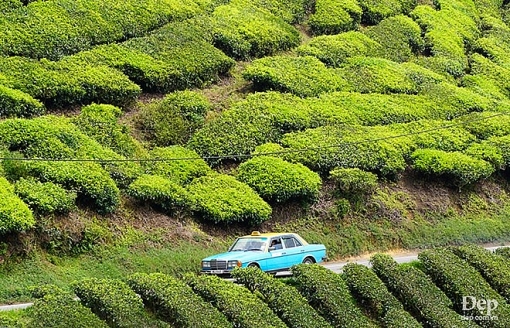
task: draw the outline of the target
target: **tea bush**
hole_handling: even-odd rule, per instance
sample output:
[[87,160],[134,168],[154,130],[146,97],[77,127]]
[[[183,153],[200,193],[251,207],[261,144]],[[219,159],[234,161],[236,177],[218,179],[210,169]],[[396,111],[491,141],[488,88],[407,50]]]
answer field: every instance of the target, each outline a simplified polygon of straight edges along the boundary
[[14,188],[7,179],[0,177],[0,234],[4,234],[12,232],[18,232],[28,230],[35,226],[36,221],[35,220],[32,213],[28,207],[14,192]]
[[[470,266],[463,260],[456,256],[452,251],[444,249],[435,249],[422,252],[417,256],[423,264],[424,269],[432,279],[449,297],[452,300],[454,308],[460,313],[464,313],[464,315],[473,315],[476,321],[486,327],[507,327],[510,323],[510,309],[503,298],[499,294],[493,290],[476,269]],[[498,316],[498,320],[477,320],[476,317],[485,316],[486,312],[476,307],[472,309],[463,309],[462,303],[464,299],[462,298],[467,295],[480,299],[495,300],[499,303],[497,310],[493,313]]]
[[388,288],[400,301],[404,307],[408,311],[421,322],[426,323],[431,326],[440,327],[452,327],[450,326],[475,328],[477,325],[471,321],[466,320],[462,320],[461,316],[452,309],[452,303],[448,297],[437,287],[425,273],[416,268],[411,266],[399,267],[395,260],[388,255],[382,254],[375,254],[370,261],[374,270],[381,280],[385,283]]
[[207,164],[195,151],[179,146],[164,147],[166,148],[158,147],[153,149],[150,153],[150,161],[145,162],[144,165],[147,173],[165,177],[178,184],[183,185],[189,183],[195,178],[205,175],[212,172],[211,168]]
[[254,293],[260,293],[264,302],[274,311],[287,326],[298,328],[331,328],[332,326],[312,308],[308,302],[294,287],[287,285],[256,268],[236,269],[232,271],[232,276],[236,279],[236,283],[242,284],[247,288]]
[[186,282],[190,285],[194,292],[201,296],[207,302],[209,302],[224,314],[232,322],[235,327],[246,328],[287,327],[278,317],[262,300],[255,296],[247,289],[243,287],[224,280],[216,276],[209,276],[203,275],[201,276],[189,276]]
[[166,95],[164,99],[144,106],[141,109],[139,120],[139,124],[143,130],[146,137],[159,146],[168,146],[174,144],[183,144],[188,141],[195,131],[204,125],[206,113],[211,109],[211,105],[207,99],[202,95],[196,92],[190,91],[180,91]]
[[230,176],[221,174],[213,174],[194,179],[187,187],[190,199],[189,207],[205,219],[213,222],[227,224],[233,222],[244,222],[250,225],[257,225],[269,219],[272,211],[271,207],[252,189],[247,185]]
[[461,186],[489,177],[494,172],[494,168],[487,162],[483,160],[474,158],[459,152],[447,152],[439,150],[429,149],[418,149],[411,155],[413,168],[420,172],[438,177],[446,177],[452,180],[454,184]]
[[172,210],[184,206],[188,203],[188,199],[186,190],[174,181],[164,177],[155,175],[147,175],[145,174],[140,176],[130,184],[127,190],[129,195],[142,202],[146,202],[161,206],[164,210]]
[[500,247],[495,250],[494,253],[508,260],[509,258],[510,260],[510,248],[506,247]]
[[369,172],[366,172],[357,168],[335,168],[329,172],[330,178],[333,182],[334,181],[338,189],[344,193],[353,194],[361,194],[370,193],[378,184],[378,180],[377,175]]
[[342,90],[349,90],[349,86],[339,73],[334,70],[326,68],[324,64],[317,59],[309,56],[301,57],[276,56],[274,57],[267,57],[253,61],[243,73],[243,77],[253,83],[256,89],[261,90],[275,90],[285,92],[289,92],[302,97],[313,96],[328,92]]
[[500,148],[495,145],[489,143],[485,141],[481,143],[474,143],[464,150],[463,153],[477,159],[483,160],[488,162],[497,170],[504,169],[506,163],[504,157]]
[[314,37],[307,43],[298,47],[297,50],[298,54],[305,56],[312,56],[317,58],[328,66],[335,67],[341,66],[348,58],[356,56],[372,56],[376,54],[382,53],[383,50],[380,44],[361,32],[355,31],[351,31],[334,35],[327,35]]
[[495,63],[489,59],[479,54],[475,53],[470,56],[471,75],[481,76],[490,81],[493,81],[498,89],[506,96],[509,95],[510,89],[510,70]]
[[341,276],[319,265],[312,265],[300,264],[291,268],[293,275],[293,279],[299,292],[303,295],[314,308],[335,327],[376,327],[361,311],[356,305],[352,296],[349,292],[347,285]]
[[60,292],[61,293],[50,293],[41,298],[37,299],[31,307],[26,310],[25,317],[28,319],[27,328],[65,328],[69,327],[84,328],[96,327],[99,328],[107,328],[108,326],[105,322],[101,320],[88,308],[84,306],[74,299],[72,295]]
[[43,183],[34,179],[26,179],[22,178],[14,184],[16,194],[33,210],[41,214],[62,213],[68,213],[74,206],[77,195],[76,192],[68,191],[56,184],[49,182]]
[[81,303],[92,310],[96,315],[106,322],[111,327],[154,327],[163,326],[148,316],[145,311],[142,299],[125,283],[119,280],[90,278],[73,283],[73,287],[74,291],[79,298]]
[[346,31],[357,29],[361,21],[362,9],[356,0],[345,1],[333,0],[315,0],[315,11],[309,18],[308,23],[312,31],[315,35],[328,34],[337,34]]
[[266,9],[270,12],[276,16],[281,18],[285,21],[292,24],[295,23],[301,23],[305,16],[311,9],[310,7],[311,5],[308,1],[304,0],[256,0],[252,1],[242,0],[233,0],[229,3],[242,4],[249,4]]
[[382,281],[377,276],[374,272],[365,266],[352,263],[350,263],[343,267],[343,276],[351,292],[361,305],[379,321],[390,327],[421,327],[420,323],[404,310],[403,306],[396,297],[392,295]]
[[14,89],[0,85],[0,117],[29,117],[44,114],[45,108],[43,104],[28,94],[19,90]]
[[318,196],[322,181],[319,175],[301,164],[293,164],[276,157],[266,156],[257,156],[241,164],[238,168],[238,174],[236,178],[240,181],[245,183],[252,188],[264,199],[269,201],[282,202],[292,199],[314,200]]
[[368,1],[361,1],[360,4],[363,10],[362,21],[367,24],[374,25],[378,24],[383,19],[403,13],[407,14],[416,6],[417,2],[416,0],[393,0],[377,1],[372,0]]
[[271,55],[278,51],[287,50],[298,45],[300,40],[300,36],[294,27],[286,23],[283,19],[273,15],[268,11],[264,9],[243,1],[238,1],[230,4],[217,7],[212,14],[212,21],[214,40],[214,45],[233,58],[243,60],[254,57],[259,57]]
[[480,139],[486,139],[490,137],[501,137],[508,134],[510,131],[510,115],[498,115],[501,113],[487,111],[485,112],[476,112],[465,115],[456,119],[456,122],[462,123],[462,127]]
[[508,301],[510,298],[510,265],[506,259],[481,247],[473,245],[466,245],[453,248],[453,252],[458,256],[463,259],[480,272],[483,277],[491,286],[494,289]]
[[232,327],[223,314],[221,313],[208,302],[204,301],[201,297],[195,294],[191,288],[182,281],[165,274],[158,273],[146,274],[138,273],[128,277],[128,283],[133,290],[140,296],[148,307],[160,318],[171,323],[176,327],[187,327],[191,328],[196,327],[213,328]]
[[365,33],[376,42],[381,45],[381,47],[378,53],[383,57],[396,62],[405,62],[414,56],[420,54],[424,49],[424,42],[421,35],[421,30],[419,25],[409,17],[402,15],[391,17],[383,20],[378,24],[367,29]]

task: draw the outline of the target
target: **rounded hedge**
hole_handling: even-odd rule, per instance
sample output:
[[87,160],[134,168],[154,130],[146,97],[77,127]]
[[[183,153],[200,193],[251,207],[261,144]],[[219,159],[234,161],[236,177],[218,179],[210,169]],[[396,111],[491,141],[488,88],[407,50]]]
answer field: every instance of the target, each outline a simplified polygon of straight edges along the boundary
[[14,192],[14,187],[4,178],[0,176],[0,234],[23,231],[27,230],[35,226],[36,222],[29,208]]
[[128,194],[140,201],[147,202],[158,205],[165,209],[170,210],[187,204],[188,199],[186,190],[175,182],[167,178],[161,176],[144,174],[140,176],[133,182],[129,186],[127,190]]
[[362,10],[357,0],[351,0],[347,1],[339,0],[315,0],[315,11],[309,18],[308,23],[312,31],[315,35],[326,34],[336,34],[345,31],[357,29],[361,20]]
[[238,172],[237,179],[245,183],[255,190],[261,197],[268,201],[283,202],[292,199],[298,199],[313,200],[318,196],[321,184],[321,180],[320,176],[303,165],[290,163],[277,157],[265,156],[257,156],[241,164],[238,168]]
[[46,182],[44,183],[30,178],[28,179],[22,178],[15,183],[15,193],[31,208],[35,211],[41,214],[62,213],[68,213],[74,206],[77,195],[76,192],[66,190],[60,186],[51,182]]
[[190,198],[190,208],[207,220],[216,223],[244,222],[253,225],[259,224],[269,219],[272,211],[271,207],[252,189],[247,185],[230,176],[221,174],[213,174],[194,179],[187,187]]
[[371,192],[377,185],[378,181],[377,175],[370,172],[366,172],[357,168],[336,168],[330,171],[330,177],[335,183],[339,189],[341,191],[345,193],[362,193],[362,194]]

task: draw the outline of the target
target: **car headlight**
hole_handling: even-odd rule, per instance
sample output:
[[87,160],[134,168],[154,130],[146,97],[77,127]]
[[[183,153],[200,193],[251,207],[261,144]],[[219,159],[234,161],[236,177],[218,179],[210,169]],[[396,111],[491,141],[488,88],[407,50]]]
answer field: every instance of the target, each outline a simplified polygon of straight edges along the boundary
[[242,263],[240,261],[234,260],[230,260],[229,262],[228,260],[227,267],[229,269],[231,269],[235,267],[241,267]]
[[210,261],[202,261],[202,268],[210,268]]

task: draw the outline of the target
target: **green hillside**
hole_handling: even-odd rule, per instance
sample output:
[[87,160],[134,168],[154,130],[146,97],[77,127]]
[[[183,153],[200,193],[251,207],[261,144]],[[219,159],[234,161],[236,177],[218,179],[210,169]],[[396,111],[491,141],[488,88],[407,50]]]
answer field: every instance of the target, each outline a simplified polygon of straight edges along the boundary
[[[506,1],[456,0],[419,1],[293,0],[11,0],[0,3],[0,199],[0,303],[33,300],[29,287],[50,282],[69,293],[72,281],[92,278],[124,280],[133,273],[159,272],[177,277],[199,271],[199,259],[225,249],[235,237],[254,230],[297,232],[310,242],[325,243],[330,259],[394,249],[412,249],[471,243],[497,243],[510,241],[510,188],[506,169],[510,160],[510,4]],[[211,310],[211,318],[227,320]],[[403,316],[399,307],[392,315]]]

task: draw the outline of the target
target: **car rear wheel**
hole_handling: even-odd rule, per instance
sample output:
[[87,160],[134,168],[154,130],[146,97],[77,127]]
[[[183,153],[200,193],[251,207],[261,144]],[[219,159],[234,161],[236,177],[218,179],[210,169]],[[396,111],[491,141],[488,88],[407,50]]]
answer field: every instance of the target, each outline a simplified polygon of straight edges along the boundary
[[313,258],[309,257],[308,257],[304,259],[302,263],[305,264],[314,264],[315,262]]

